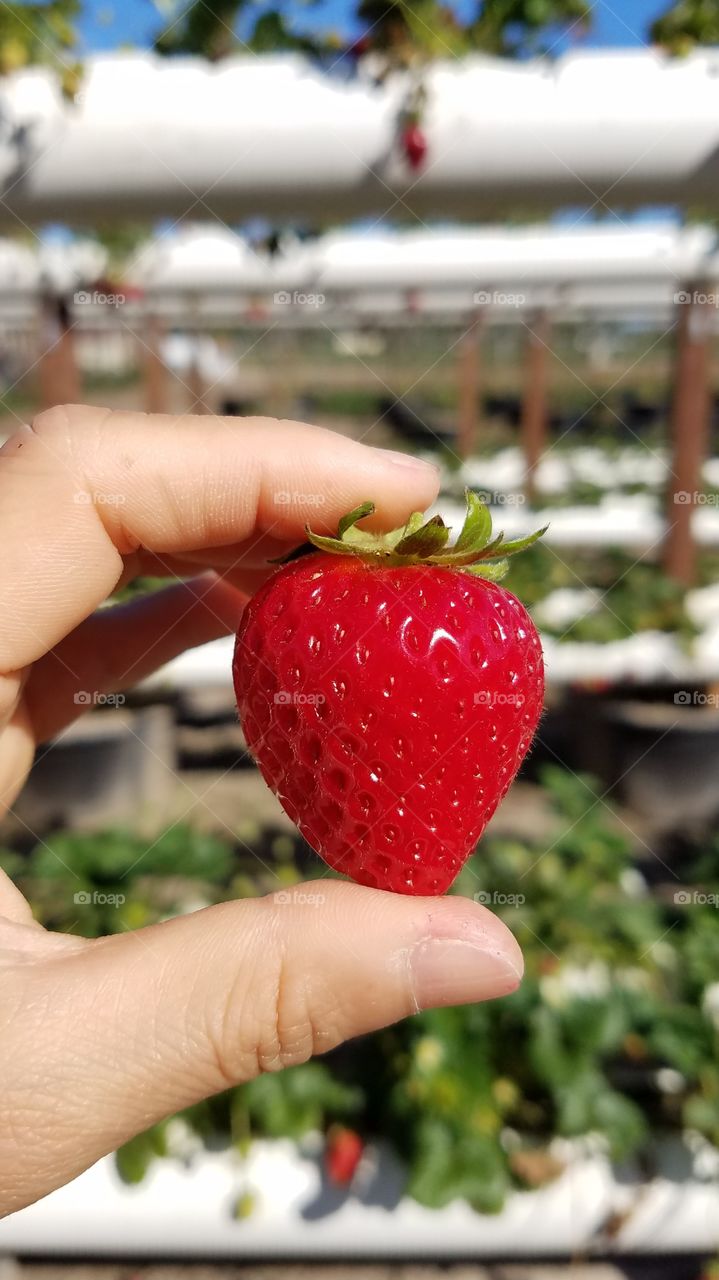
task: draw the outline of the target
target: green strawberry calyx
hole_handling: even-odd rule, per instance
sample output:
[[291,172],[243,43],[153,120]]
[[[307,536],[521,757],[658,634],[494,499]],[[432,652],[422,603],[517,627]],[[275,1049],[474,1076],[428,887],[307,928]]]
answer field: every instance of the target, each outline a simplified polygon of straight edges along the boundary
[[480,497],[471,491],[465,490],[467,510],[463,526],[453,545],[448,544],[451,530],[439,515],[426,518],[424,513],[414,512],[404,525],[390,532],[380,533],[359,529],[357,524],[375,512],[375,505],[368,500],[340,519],[335,537],[316,534],[306,525],[308,544],[283,557],[283,563],[313,549],[333,555],[357,557],[363,561],[381,567],[424,565],[459,569],[493,581],[500,581],[508,571],[510,557],[534,544],[545,533],[547,526],[523,538],[505,541],[502,532],[493,537],[492,521],[489,509]]

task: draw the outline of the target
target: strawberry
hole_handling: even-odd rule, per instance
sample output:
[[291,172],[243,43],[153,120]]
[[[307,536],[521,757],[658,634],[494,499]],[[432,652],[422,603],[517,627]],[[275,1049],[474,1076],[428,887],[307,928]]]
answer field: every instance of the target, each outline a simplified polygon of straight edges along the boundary
[[402,133],[401,138],[403,151],[412,170],[417,171],[423,166],[428,152],[428,143],[425,133],[418,122],[407,123]]
[[544,530],[512,543],[492,535],[490,512],[476,496],[467,492],[467,517],[455,544],[448,546],[449,530],[438,515],[427,521],[417,512],[403,528],[384,535],[360,531],[356,524],[375,510],[368,502],[342,519],[335,538],[308,533],[310,554],[297,556],[268,580],[248,605],[237,638],[233,668],[236,695],[245,738],[266,781],[310,845],[333,867],[365,885],[408,894],[440,894],[450,886],[507,790],[530,744],[541,712],[543,695],[542,650],[534,625],[520,602],[496,582],[507,569],[506,557],[534,542]]
[[329,1181],[338,1186],[343,1186],[351,1183],[364,1151],[364,1143],[361,1137],[351,1129],[335,1126],[328,1132],[325,1150],[325,1170]]

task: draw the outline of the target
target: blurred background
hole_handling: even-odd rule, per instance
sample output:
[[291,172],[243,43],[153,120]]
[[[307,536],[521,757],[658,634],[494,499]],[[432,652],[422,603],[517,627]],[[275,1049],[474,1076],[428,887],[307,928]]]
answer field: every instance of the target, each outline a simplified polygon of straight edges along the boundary
[[[265,1076],[160,1125],[46,1200],[0,1223],[0,1280],[228,1280],[232,1277],[521,1280],[719,1277],[719,554],[719,5],[706,0],[302,0],[41,1],[0,5],[0,442],[41,408],[67,400],[174,413],[273,414],[318,422],[357,439],[434,458],[442,465],[441,513],[458,524],[466,485],[481,493],[509,536],[550,523],[544,541],[514,561],[506,584],[529,606],[544,638],[548,705],[533,752],[456,888],[499,911],[524,947],[527,976],[518,994],[491,1005],[431,1012],[278,1076]],[[39,751],[28,785],[0,827],[0,864],[21,886],[45,925],[86,936],[126,930],[225,899],[287,889],[320,867],[248,759],[231,692],[229,639],[188,653],[126,696],[88,696],[82,719]],[[141,579],[125,595],[155,588]]]

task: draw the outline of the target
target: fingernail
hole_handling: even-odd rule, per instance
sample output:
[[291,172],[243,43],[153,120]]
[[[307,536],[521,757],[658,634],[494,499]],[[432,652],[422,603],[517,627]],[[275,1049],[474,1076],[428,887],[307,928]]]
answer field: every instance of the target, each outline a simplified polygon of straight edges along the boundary
[[436,475],[440,475],[440,467],[435,463],[429,460],[421,459],[406,453],[373,446],[373,451],[381,455],[383,460],[392,464],[416,471],[430,472]]
[[410,955],[410,968],[415,998],[418,1010],[485,1001],[509,994],[518,988],[523,971],[515,959],[497,945],[484,947],[464,939],[440,937],[432,937],[418,943]]

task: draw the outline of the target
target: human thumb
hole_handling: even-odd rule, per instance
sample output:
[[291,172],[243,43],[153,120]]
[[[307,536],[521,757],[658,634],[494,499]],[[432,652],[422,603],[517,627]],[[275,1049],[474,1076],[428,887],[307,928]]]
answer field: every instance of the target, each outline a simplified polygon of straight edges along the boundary
[[[132,933],[91,942],[15,971],[15,1015],[11,1024],[10,1080],[0,1101],[0,1213],[30,1202],[79,1173],[100,1157],[168,1114],[257,1074],[299,1063],[356,1035],[375,1030],[425,1008],[479,1001],[508,994],[518,986],[523,966],[519,947],[505,926],[485,908],[463,897],[425,898],[394,895],[340,882],[321,880],[260,899],[224,904]],[[38,1164],[19,1186],[10,1173],[18,1167],[5,1143],[34,1144]],[[2,1122],[6,1106],[13,1124]]]

